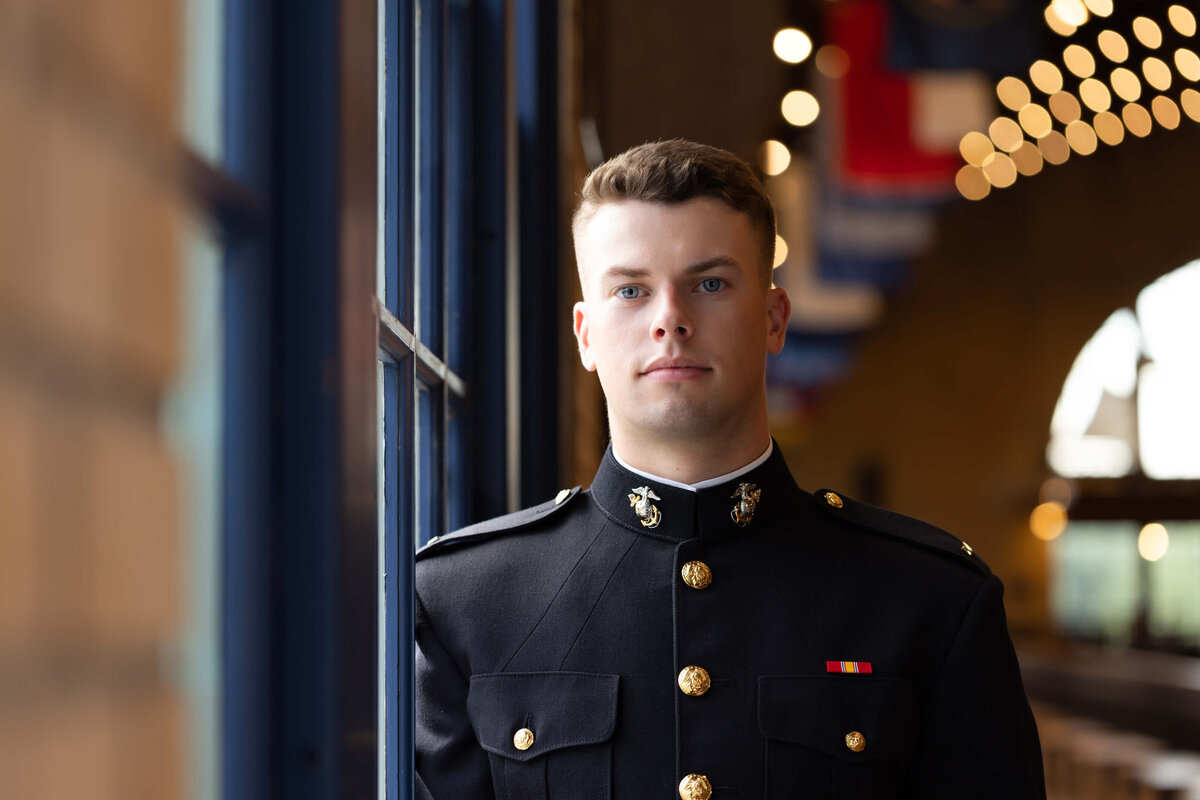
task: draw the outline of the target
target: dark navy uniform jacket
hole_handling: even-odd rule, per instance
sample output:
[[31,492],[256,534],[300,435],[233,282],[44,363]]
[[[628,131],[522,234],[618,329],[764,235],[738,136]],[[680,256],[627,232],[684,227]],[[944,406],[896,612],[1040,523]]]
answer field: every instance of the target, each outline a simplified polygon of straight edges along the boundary
[[777,447],[765,463],[727,483],[692,493],[627,471],[607,452],[590,491],[563,493],[554,501],[441,538],[417,554],[416,760],[418,796],[444,800],[617,800],[832,798],[1044,798],[1040,748],[1004,617],[1001,583],[964,542],[936,528],[823,490],[811,495],[797,488]]

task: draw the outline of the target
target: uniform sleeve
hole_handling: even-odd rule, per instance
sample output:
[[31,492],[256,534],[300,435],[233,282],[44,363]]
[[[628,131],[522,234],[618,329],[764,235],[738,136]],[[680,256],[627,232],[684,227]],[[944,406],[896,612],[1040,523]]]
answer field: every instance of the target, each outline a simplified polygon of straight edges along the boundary
[[423,800],[490,800],[494,798],[487,755],[479,745],[467,716],[468,679],[446,650],[435,631],[428,613],[418,594],[415,626],[416,648],[415,759],[417,796]]
[[928,800],[970,797],[979,800],[1046,798],[1040,747],[1035,724],[1023,687],[1015,652],[1009,635],[1002,602],[1003,588],[999,579],[988,575],[975,596],[925,704],[921,724],[921,741],[912,781],[911,796]]

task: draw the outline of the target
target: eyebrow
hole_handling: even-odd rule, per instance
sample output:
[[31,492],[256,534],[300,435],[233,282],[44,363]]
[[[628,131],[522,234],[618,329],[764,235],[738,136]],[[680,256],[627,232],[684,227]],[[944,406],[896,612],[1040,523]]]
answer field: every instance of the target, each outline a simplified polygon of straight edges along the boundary
[[[704,272],[717,267],[732,267],[736,269],[741,269],[741,263],[731,256],[721,254],[708,258],[687,266],[684,271],[684,275],[692,275]],[[602,281],[617,278],[635,279],[645,277],[649,271],[643,268],[620,266],[612,266],[603,271],[600,277]]]

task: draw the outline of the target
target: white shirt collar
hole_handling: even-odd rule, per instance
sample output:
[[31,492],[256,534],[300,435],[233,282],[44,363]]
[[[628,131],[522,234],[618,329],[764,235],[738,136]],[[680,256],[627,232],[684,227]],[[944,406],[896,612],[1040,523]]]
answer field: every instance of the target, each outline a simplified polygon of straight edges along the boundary
[[627,463],[613,450],[613,457],[622,467],[629,471],[656,482],[694,492],[730,481],[750,471],[759,466],[769,458],[773,451],[773,441],[769,441],[767,448],[758,458],[746,465],[729,473],[692,484],[688,484],[657,476],[632,467]]

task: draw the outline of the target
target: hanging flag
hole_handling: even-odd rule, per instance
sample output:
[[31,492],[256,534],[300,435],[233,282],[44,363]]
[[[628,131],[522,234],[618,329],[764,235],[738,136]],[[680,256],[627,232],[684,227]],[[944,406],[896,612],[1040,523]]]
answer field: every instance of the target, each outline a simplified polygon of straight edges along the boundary
[[903,71],[925,69],[978,69],[995,76],[1023,71],[1037,58],[1044,30],[1039,5],[1029,0],[893,0],[888,30],[888,62],[892,68]]

